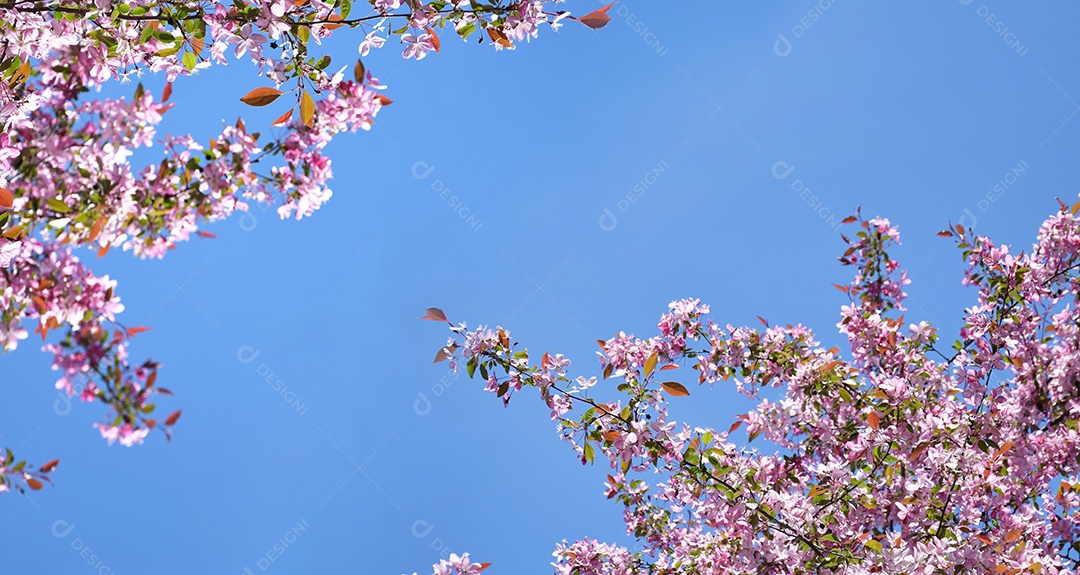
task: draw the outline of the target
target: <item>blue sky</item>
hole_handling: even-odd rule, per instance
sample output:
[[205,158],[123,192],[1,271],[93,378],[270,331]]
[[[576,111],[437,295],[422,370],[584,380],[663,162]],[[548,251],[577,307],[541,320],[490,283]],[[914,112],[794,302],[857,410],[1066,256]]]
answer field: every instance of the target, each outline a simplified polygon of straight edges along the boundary
[[[506,409],[478,383],[430,362],[448,332],[437,324],[416,320],[426,306],[441,306],[454,321],[502,325],[531,350],[565,353],[579,374],[596,375],[595,341],[625,331],[649,337],[669,300],[700,297],[720,323],[757,325],[754,316],[810,326],[823,342],[840,344],[835,325],[844,296],[829,284],[846,282],[850,273],[835,262],[843,246],[833,222],[856,209],[897,222],[905,241],[895,254],[911,274],[908,321],[931,320],[951,335],[975,294],[959,285],[963,267],[957,250],[934,233],[955,221],[1024,249],[1058,198],[1076,201],[1075,159],[1080,145],[1080,71],[1076,67],[1078,6],[1060,1],[1021,6],[998,1],[924,4],[821,2],[671,4],[628,0],[613,7],[611,25],[597,33],[574,23],[508,53],[444,38],[442,54],[414,63],[389,46],[365,60],[394,99],[370,133],[339,136],[332,145],[334,199],[310,220],[280,222],[271,210],[210,227],[219,239],[191,241],[160,261],[140,261],[118,252],[85,261],[120,281],[125,324],[154,328],[136,339],[132,356],[163,362],[159,383],[177,392],[165,408],[184,410],[171,446],[158,434],[138,448],[108,447],[91,427],[102,408],[59,401],[47,358],[30,340],[2,359],[2,441],[33,461],[61,458],[53,489],[2,497],[4,562],[11,571],[54,573],[422,573],[451,550],[494,564],[489,573],[545,572],[560,539],[624,540],[620,509],[602,496],[603,466],[582,467],[562,442],[539,399],[523,393]],[[242,64],[177,81],[165,131],[193,130],[200,140],[242,113],[250,128],[284,111],[243,109],[237,98],[262,83]],[[729,388],[691,388],[692,398],[673,409],[692,423],[726,428],[748,405]],[[337,66],[354,62],[359,35],[329,45]],[[581,15],[602,3],[571,0],[566,7]]]

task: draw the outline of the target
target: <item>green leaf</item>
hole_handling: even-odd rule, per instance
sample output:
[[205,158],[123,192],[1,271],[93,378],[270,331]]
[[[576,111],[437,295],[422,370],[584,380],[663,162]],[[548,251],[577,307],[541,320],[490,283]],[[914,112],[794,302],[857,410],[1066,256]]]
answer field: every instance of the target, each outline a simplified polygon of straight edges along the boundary
[[182,62],[185,67],[188,71],[193,71],[197,64],[197,57],[191,52],[185,52],[182,58]]
[[72,209],[64,202],[56,198],[51,198],[46,200],[46,203],[49,208],[55,212],[60,213],[67,213]]
[[467,39],[469,35],[470,35],[476,31],[476,26],[475,21],[471,21],[457,30],[462,39]]

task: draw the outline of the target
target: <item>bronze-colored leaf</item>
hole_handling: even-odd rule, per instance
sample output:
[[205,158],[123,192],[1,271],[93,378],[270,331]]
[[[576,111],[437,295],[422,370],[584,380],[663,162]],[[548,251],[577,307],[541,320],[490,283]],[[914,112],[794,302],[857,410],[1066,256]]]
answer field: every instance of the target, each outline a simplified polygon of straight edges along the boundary
[[[332,31],[341,28],[344,24],[331,23],[327,23],[322,26],[327,30]],[[336,14],[331,14],[326,18],[330,22],[339,22],[343,20],[343,19],[340,15],[335,13]]]
[[286,125],[290,120],[293,113],[293,109],[289,109],[288,111],[280,116],[272,122],[271,126],[276,127]]
[[0,208],[11,208],[13,205],[13,197],[12,193],[8,190],[0,187]]
[[95,220],[91,227],[91,229],[86,241],[88,243],[93,243],[99,234],[101,230],[103,223],[103,218],[99,217],[99,218]]
[[357,84],[364,84],[366,77],[366,70],[364,65],[360,59],[358,59],[353,71],[354,73],[354,78]]
[[32,477],[29,477],[25,479],[27,486],[34,490],[39,490],[43,488],[42,482],[37,479]]
[[46,463],[39,468],[40,473],[48,473],[53,471],[57,466],[59,462],[57,458]]
[[19,240],[23,235],[25,231],[25,225],[20,225],[11,228],[3,232],[2,237],[6,238],[10,240]]
[[497,28],[489,27],[487,30],[489,37],[497,44],[506,48],[514,48],[513,44],[503,31]]
[[614,2],[578,18],[576,19],[583,24],[594,30],[602,28],[608,24],[611,20],[611,18],[607,13],[609,9],[615,5],[615,2]]
[[240,99],[242,103],[257,107],[266,106],[278,99],[284,92],[273,88],[265,87],[259,87],[248,92],[245,96]]
[[672,381],[670,382],[663,382],[660,384],[662,388],[672,396],[689,396],[689,391],[682,384]]
[[424,316],[420,317],[420,319],[425,320],[441,321],[445,322],[448,321],[446,316],[444,312],[440,309],[435,307],[430,307],[425,310],[426,312]]
[[440,349],[437,353],[433,362],[434,363],[438,363],[446,360],[452,357],[454,353],[457,348],[457,344],[454,344]]
[[167,417],[163,423],[167,426],[171,426],[176,423],[179,418],[181,414],[181,410],[177,410]]
[[429,27],[424,29],[431,37],[431,42],[435,49],[438,54],[441,50],[441,44],[438,34],[431,28]]
[[652,373],[656,366],[658,361],[658,356],[655,352],[646,359],[644,366],[644,376],[647,377]]

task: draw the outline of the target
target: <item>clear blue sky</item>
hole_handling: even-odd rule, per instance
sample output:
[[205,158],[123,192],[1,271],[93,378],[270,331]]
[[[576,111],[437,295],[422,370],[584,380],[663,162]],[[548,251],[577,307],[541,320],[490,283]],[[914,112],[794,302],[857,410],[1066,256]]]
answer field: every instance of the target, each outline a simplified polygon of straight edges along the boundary
[[[921,3],[789,2],[626,2],[612,8],[613,23],[597,33],[575,23],[509,53],[443,38],[443,54],[414,63],[389,46],[366,60],[393,98],[371,133],[340,136],[332,145],[335,197],[320,213],[299,223],[256,211],[257,223],[231,220],[209,228],[220,238],[188,242],[162,261],[139,261],[116,251],[90,265],[119,279],[126,323],[154,328],[136,339],[132,356],[162,361],[159,382],[178,394],[165,408],[185,409],[171,446],[158,434],[138,448],[108,447],[89,426],[104,415],[98,406],[57,404],[48,358],[29,340],[2,360],[2,442],[33,461],[61,458],[54,489],[0,498],[5,569],[38,573],[425,573],[445,549],[494,563],[489,573],[544,573],[556,541],[586,536],[622,541],[621,510],[601,495],[605,467],[582,467],[558,437],[540,401],[524,393],[507,410],[476,381],[450,377],[430,360],[448,333],[437,324],[415,320],[426,306],[442,306],[454,321],[503,325],[533,351],[565,352],[582,374],[596,374],[595,342],[623,330],[648,337],[669,301],[690,296],[705,300],[721,323],[756,324],[754,316],[811,326],[825,342],[839,342],[835,326],[849,272],[835,262],[843,244],[822,210],[843,218],[857,206],[898,222],[906,243],[895,253],[912,274],[909,320],[931,319],[951,334],[974,294],[958,284],[963,266],[953,245],[933,234],[953,221],[1026,249],[1058,197],[1075,202],[1080,127],[1078,6],[1061,1],[1019,5],[999,1]],[[246,66],[234,65],[177,82],[166,130],[194,129],[201,140],[242,112],[250,128],[284,111],[242,109],[237,98],[260,83]],[[747,405],[728,389],[694,389],[676,415],[725,429]],[[333,44],[335,67],[355,61],[357,35]],[[448,187],[475,219],[471,226],[438,193]],[[571,0],[566,6],[581,15],[601,3]],[[431,402],[426,415],[414,405],[422,392]]]

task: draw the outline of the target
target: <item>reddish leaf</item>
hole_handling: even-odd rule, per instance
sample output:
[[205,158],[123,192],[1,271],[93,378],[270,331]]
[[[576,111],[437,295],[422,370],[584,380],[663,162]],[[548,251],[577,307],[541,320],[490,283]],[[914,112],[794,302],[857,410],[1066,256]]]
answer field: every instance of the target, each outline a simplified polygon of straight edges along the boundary
[[242,103],[257,107],[266,106],[273,102],[285,92],[276,89],[267,87],[259,87],[248,92],[245,96],[240,99]]
[[100,246],[97,253],[97,257],[101,258],[102,257],[107,254],[109,250],[110,244],[107,243],[101,246]]
[[493,564],[489,562],[485,562],[480,564],[480,568],[478,569],[478,573],[483,571],[492,565]]
[[759,321],[766,327],[769,327],[768,321],[760,316],[756,316]]
[[125,329],[126,333],[129,337],[151,330],[151,328],[142,326],[136,326]]
[[423,320],[444,321],[444,322],[448,321],[446,316],[444,312],[440,309],[435,307],[430,307],[425,310],[426,314],[419,318]]
[[177,410],[166,418],[164,422],[165,426],[171,426],[176,423],[179,418],[181,414],[181,410]]
[[5,208],[11,208],[13,205],[13,197],[12,193],[8,190],[0,187],[0,207]]
[[204,48],[205,44],[204,39],[200,38],[191,37],[188,41],[189,46],[190,45],[192,53],[196,56],[200,56]]
[[210,239],[214,239],[217,238],[216,234],[210,233],[212,232],[202,230],[198,230],[196,233],[201,237]]
[[550,360],[550,356],[548,352],[545,352],[542,358],[541,364],[541,368],[543,369],[547,369],[548,364]]
[[394,101],[382,94],[377,94],[375,97],[376,100],[379,101],[382,106],[386,106],[392,104]]
[[962,237],[965,233],[965,229],[963,225],[961,224],[956,224],[956,229]]
[[87,243],[92,243],[96,239],[99,234],[101,230],[103,218],[97,218],[91,228],[91,229],[87,239]]
[[291,118],[294,110],[290,108],[288,111],[280,116],[271,123],[271,126],[274,127],[286,125]]
[[34,490],[39,490],[43,488],[43,484],[38,480],[31,477],[25,479],[27,486]]
[[164,102],[168,101],[171,96],[172,92],[172,82],[167,82],[163,90],[161,101]]
[[830,362],[825,365],[820,369],[820,373],[824,374],[830,371],[834,368],[842,364],[842,362],[838,360],[835,360]]
[[951,237],[953,236],[952,232],[951,232],[947,230],[943,230],[937,233],[937,235],[941,237]]
[[619,432],[612,430],[613,431],[608,431],[602,434],[603,439],[607,441],[613,441],[619,437]]
[[456,344],[439,349],[437,353],[433,362],[434,363],[438,363],[446,360],[453,356],[454,351],[457,349],[457,345]]
[[[330,31],[335,30],[342,27],[345,24],[338,24],[328,23],[324,24],[324,28]],[[338,14],[330,14],[327,19],[330,22],[338,22],[344,19]]]
[[144,423],[148,429],[152,429],[156,428],[157,423],[156,420],[151,418],[152,419],[148,419],[144,420]]
[[497,44],[507,48],[514,48],[513,44],[506,35],[506,34],[499,29],[495,28],[488,28],[487,31],[490,38]]
[[672,396],[688,396],[689,394],[688,390],[681,384],[677,382],[672,381],[670,382],[664,382],[659,385]]
[[57,466],[59,462],[57,458],[46,463],[39,468],[40,473],[48,473],[53,471]]
[[600,348],[606,351],[607,349],[607,344],[605,340],[598,340],[600,339],[596,340]]
[[363,84],[366,78],[366,70],[364,65],[359,58],[354,68],[354,78],[357,84]]
[[744,422],[744,421],[740,419],[733,423],[729,429],[729,434],[732,433],[740,427]]
[[876,430],[880,428],[880,419],[876,412],[871,412],[867,417],[867,422],[870,427]]
[[852,223],[858,220],[855,216],[848,216],[841,221],[841,223],[846,224]]
[[313,122],[315,111],[315,104],[312,98],[308,92],[304,90],[301,95],[300,110],[300,120],[306,125],[310,127]]
[[616,4],[614,2],[576,19],[593,30],[604,28],[611,20],[611,17],[607,15],[608,10]]
[[677,369],[680,367],[676,364],[668,364],[660,368],[660,372],[661,371]]
[[424,29],[431,37],[431,42],[435,49],[438,54],[441,50],[441,44],[438,34],[431,28],[429,27]]

